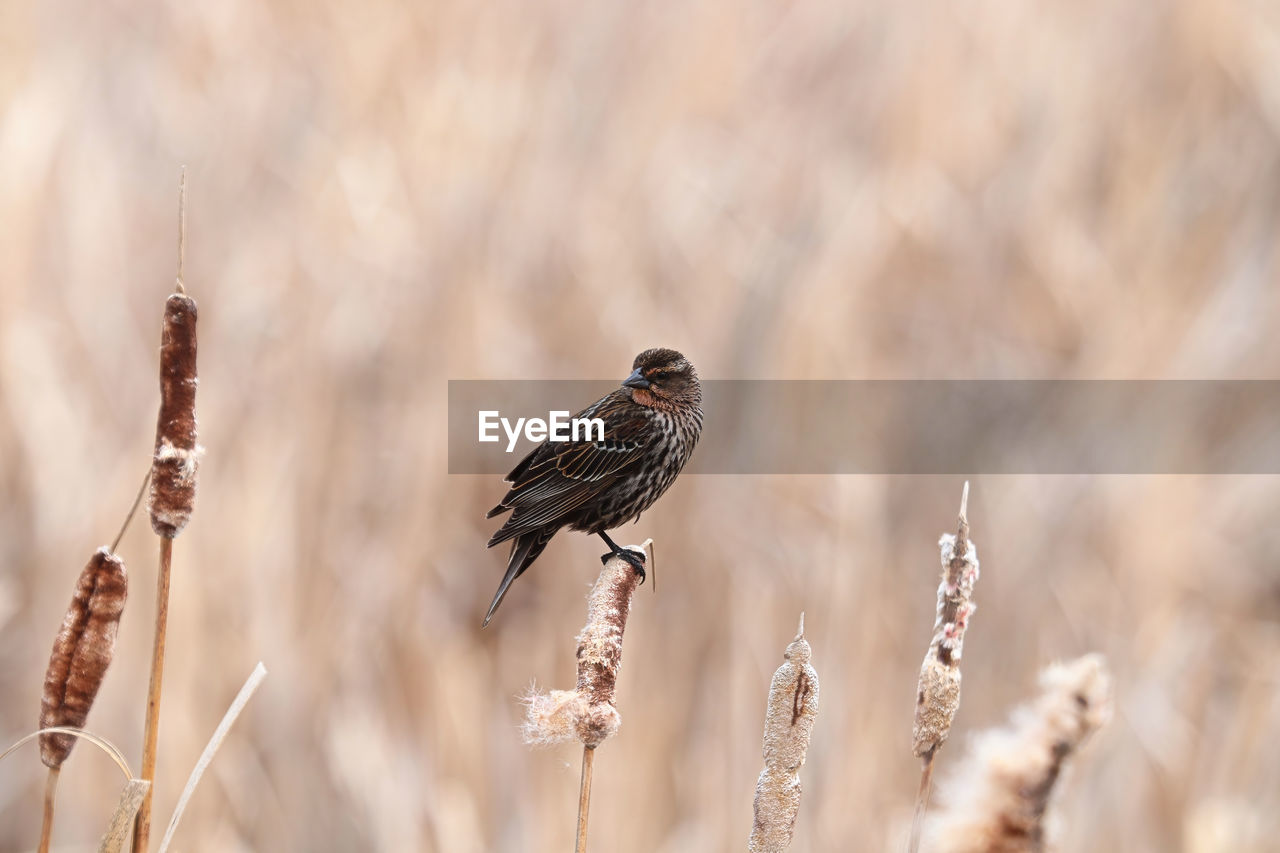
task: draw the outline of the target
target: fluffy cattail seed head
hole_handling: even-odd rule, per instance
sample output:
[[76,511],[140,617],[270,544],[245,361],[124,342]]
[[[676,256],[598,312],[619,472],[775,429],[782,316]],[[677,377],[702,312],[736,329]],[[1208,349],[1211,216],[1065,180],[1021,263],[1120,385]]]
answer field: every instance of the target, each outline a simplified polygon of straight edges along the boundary
[[592,749],[617,732],[621,718],[615,704],[617,678],[620,671],[623,639],[633,595],[640,577],[625,560],[613,556],[606,563],[589,596],[587,623],[577,638],[577,684],[574,691],[553,690],[546,694],[534,693],[526,697],[527,715],[523,730],[526,743],[548,745],[576,739]]
[[961,675],[959,666],[962,655],[964,637],[976,606],[973,601],[974,587],[979,576],[979,564],[976,545],[970,538],[966,511],[968,486],[966,482],[957,533],[943,535],[939,541],[942,570],[942,577],[937,593],[936,619],[931,643],[923,661],[919,680],[913,734],[913,751],[919,757],[931,756],[947,738],[960,701]]
[[811,648],[804,636],[804,622],[802,613],[798,634],[785,650],[785,662],[776,670],[770,686],[763,742],[764,768],[758,779],[755,793],[753,826],[748,849],[750,853],[778,853],[787,849],[791,842],[800,804],[801,786],[798,771],[805,761],[818,706],[818,675],[810,663]]
[[1104,659],[1095,653],[1067,663],[1050,666],[1040,676],[1041,695],[1031,704],[1014,711],[1009,726],[980,734],[947,788],[946,807],[932,822],[928,849],[942,853],[1039,853],[1047,849],[1046,819],[1052,794],[1066,763],[1088,737],[1109,719],[1111,712],[1111,687]]
[[[41,705],[40,728],[61,727],[82,728],[113,656],[118,626],[127,596],[127,574],[122,560],[104,547],[94,554],[80,575],[74,595],[54,644],[45,679]],[[40,750],[43,763],[54,770],[65,761],[75,743],[74,736],[58,733],[40,735]]]
[[197,308],[194,300],[182,293],[173,293],[167,299],[163,318],[160,373],[161,397],[151,480],[149,507],[153,530],[160,536],[173,539],[185,526],[193,509],[199,456],[202,451],[197,442],[195,399],[198,380],[196,364],[197,341],[196,332]]

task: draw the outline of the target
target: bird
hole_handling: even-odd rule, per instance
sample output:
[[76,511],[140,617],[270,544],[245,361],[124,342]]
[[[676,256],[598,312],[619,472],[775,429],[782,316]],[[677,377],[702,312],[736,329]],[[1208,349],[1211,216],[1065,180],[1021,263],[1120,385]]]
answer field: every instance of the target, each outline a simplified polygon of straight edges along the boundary
[[512,540],[506,571],[481,626],[488,626],[514,580],[526,571],[563,527],[600,536],[609,548],[601,562],[615,556],[625,559],[644,579],[644,558],[615,544],[606,531],[636,519],[666,492],[688,461],[698,441],[703,421],[701,384],[691,363],[679,352],[664,347],[644,350],[633,360],[632,371],[618,388],[577,414],[575,418],[601,418],[605,434],[573,441],[544,441],[520,461],[504,479],[511,487],[500,503],[487,513],[486,519],[512,512],[488,542],[487,548]]

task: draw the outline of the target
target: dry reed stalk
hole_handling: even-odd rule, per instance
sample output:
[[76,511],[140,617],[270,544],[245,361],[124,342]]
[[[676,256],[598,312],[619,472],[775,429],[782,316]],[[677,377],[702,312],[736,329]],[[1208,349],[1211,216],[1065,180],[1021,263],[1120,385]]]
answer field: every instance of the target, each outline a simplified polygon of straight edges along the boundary
[[801,783],[797,772],[805,762],[811,734],[818,708],[819,684],[816,671],[810,663],[811,648],[804,636],[804,618],[802,613],[798,633],[784,653],[785,661],[775,672],[770,686],[763,741],[764,768],[758,779],[754,799],[754,819],[748,847],[749,853],[780,853],[790,846],[797,818],[801,795]]
[[[127,596],[127,573],[122,560],[104,546],[94,553],[80,574],[74,594],[53,645],[43,687],[39,725],[41,729],[56,727],[83,728],[112,658],[119,624]],[[45,790],[40,851],[44,853],[48,850],[54,814],[54,801],[60,768],[75,744],[74,736],[61,733],[44,733],[39,736],[41,760],[50,769]]]
[[1007,727],[980,734],[946,790],[948,807],[930,823],[930,849],[942,853],[1039,853],[1047,848],[1045,824],[1050,798],[1065,764],[1087,738],[1108,720],[1111,712],[1110,681],[1103,657],[1092,653],[1069,663],[1050,666],[1040,674],[1041,695],[1031,704],[1015,710]]
[[260,661],[255,667],[219,723],[191,773],[179,799],[159,847],[159,853],[167,853],[178,825],[196,788],[224,741],[231,727],[236,721],[268,673]]
[[[577,637],[577,684],[573,691],[554,690],[544,693],[533,692],[525,698],[527,713],[522,729],[526,743],[533,745],[548,745],[577,740],[583,744],[583,761],[575,851],[585,852],[594,751],[602,742],[616,733],[621,722],[616,706],[616,684],[621,665],[623,639],[632,598],[641,577],[625,560],[614,556],[606,562],[589,596],[587,623]],[[627,548],[645,554],[648,563],[652,539],[639,548]]]
[[[194,503],[198,463],[202,450],[197,443],[197,425],[195,413],[197,339],[196,335],[197,305],[186,293],[181,272],[185,247],[185,169],[179,190],[179,261],[175,292],[167,298],[163,317],[160,368],[161,396],[152,469],[149,506],[152,528],[160,538],[153,656],[148,693],[141,778],[154,783],[167,622],[173,540],[189,521]],[[139,853],[148,849],[153,785],[146,792],[136,818],[132,852]]]
[[938,588],[934,633],[920,670],[913,730],[913,752],[922,761],[921,776],[908,846],[909,853],[918,851],[932,780],[934,756],[947,738],[960,701],[961,685],[960,663],[965,633],[976,607],[972,599],[979,572],[976,544],[970,540],[967,507],[969,484],[966,480],[963,488],[956,535],[944,534],[939,541],[943,577]]

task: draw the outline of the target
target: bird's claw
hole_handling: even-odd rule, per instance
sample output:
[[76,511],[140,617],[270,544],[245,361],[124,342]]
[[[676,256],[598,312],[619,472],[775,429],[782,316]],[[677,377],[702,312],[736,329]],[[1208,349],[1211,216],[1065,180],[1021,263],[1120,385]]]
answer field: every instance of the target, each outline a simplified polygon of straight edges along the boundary
[[642,586],[646,579],[645,560],[644,555],[632,550],[625,548],[620,548],[618,551],[610,552],[601,556],[601,560],[602,564],[606,564],[610,559],[617,557],[629,564],[639,577],[639,582]]

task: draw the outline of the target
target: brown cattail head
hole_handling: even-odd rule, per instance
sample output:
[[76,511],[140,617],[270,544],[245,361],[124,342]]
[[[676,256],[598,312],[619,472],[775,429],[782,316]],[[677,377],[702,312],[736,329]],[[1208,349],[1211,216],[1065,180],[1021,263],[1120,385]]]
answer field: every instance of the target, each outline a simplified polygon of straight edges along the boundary
[[[123,561],[104,546],[94,554],[80,575],[74,595],[54,644],[46,675],[41,705],[40,728],[61,727],[82,728],[112,658],[118,626],[127,596],[127,575]],[[39,737],[42,762],[55,770],[65,761],[76,739],[68,734],[52,733]]]
[[974,587],[979,576],[979,564],[976,546],[970,539],[966,511],[968,486],[966,482],[957,534],[943,534],[939,542],[942,566],[942,578],[937,593],[937,610],[933,637],[923,662],[919,679],[913,736],[913,751],[919,757],[931,756],[947,738],[960,700],[961,676],[959,666],[962,654],[964,637],[976,606],[973,601]]
[[1014,711],[1008,727],[979,734],[971,751],[947,786],[946,808],[932,822],[929,849],[943,853],[1038,853],[1046,849],[1045,820],[1052,792],[1068,759],[1082,743],[1109,719],[1111,710],[1110,681],[1103,657],[1092,653],[1069,663],[1050,666],[1040,676],[1041,693],[1034,703]]
[[779,853],[790,846],[799,809],[801,788],[798,772],[805,761],[818,706],[819,684],[816,671],[810,663],[811,648],[804,636],[804,618],[802,613],[797,635],[784,652],[785,661],[775,672],[770,686],[763,741],[764,768],[758,779],[755,793],[753,827],[748,846],[749,853]]
[[194,503],[198,462],[201,449],[197,444],[197,426],[195,414],[195,400],[197,384],[197,344],[196,331],[197,309],[195,301],[185,294],[173,293],[166,300],[162,332],[160,382],[161,397],[150,489],[149,508],[153,530],[160,536],[173,539],[188,522]]
[[640,577],[626,561],[613,556],[606,563],[589,596],[587,623],[577,638],[577,685],[574,691],[553,690],[546,694],[535,693],[527,697],[527,716],[523,729],[526,743],[547,745],[575,739],[592,749],[617,732],[620,725],[620,716],[615,706],[616,684],[621,664],[623,638],[632,598]]

